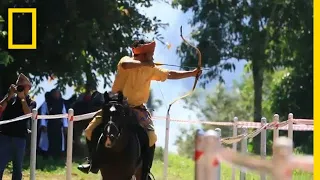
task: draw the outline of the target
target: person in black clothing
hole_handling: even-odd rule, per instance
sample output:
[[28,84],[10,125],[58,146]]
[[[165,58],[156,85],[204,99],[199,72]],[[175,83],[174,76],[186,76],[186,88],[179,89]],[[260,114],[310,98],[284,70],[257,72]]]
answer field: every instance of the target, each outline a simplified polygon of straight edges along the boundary
[[[52,119],[48,120],[44,119],[41,119],[41,125],[40,127],[42,132],[47,132],[48,142],[49,142],[48,147],[48,156],[50,156],[55,159],[58,158],[62,158],[62,152],[66,151],[65,150],[65,136],[67,132],[68,122],[67,118],[61,118],[57,119]],[[57,89],[53,89],[50,93],[50,99],[46,102],[47,106],[42,108],[41,113],[42,114],[50,115],[63,114],[67,114],[66,109],[60,91]],[[42,144],[40,144],[41,148]]]
[[[30,118],[10,123],[0,125],[0,164],[0,179],[2,179],[3,173],[5,168],[9,161],[12,161],[13,165],[13,169],[12,180],[22,180],[22,169],[24,154],[25,154],[26,140],[28,132],[28,127],[30,124]],[[20,74],[17,81],[15,85],[11,85],[6,96],[0,103],[0,117],[2,120],[8,120],[27,114],[31,113],[31,109],[36,108],[36,102],[32,100],[28,94],[31,88],[31,84],[28,78],[24,75]]]

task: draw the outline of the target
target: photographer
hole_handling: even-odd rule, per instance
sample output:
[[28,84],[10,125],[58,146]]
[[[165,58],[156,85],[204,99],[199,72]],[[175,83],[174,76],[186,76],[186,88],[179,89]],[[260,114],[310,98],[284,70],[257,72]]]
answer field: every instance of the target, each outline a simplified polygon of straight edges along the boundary
[[[16,121],[11,123],[0,125],[0,157],[0,179],[2,179],[3,173],[6,166],[12,160],[13,168],[12,180],[22,180],[22,169],[24,154],[25,154],[26,140],[28,132],[28,127],[30,118],[22,120]],[[5,97],[0,103],[0,116],[2,120],[8,120],[27,114],[31,113],[31,110],[37,106],[34,100],[33,102],[28,94],[31,88],[31,84],[28,78],[24,75],[20,74],[17,80],[15,86],[13,83],[9,88],[8,93]]]

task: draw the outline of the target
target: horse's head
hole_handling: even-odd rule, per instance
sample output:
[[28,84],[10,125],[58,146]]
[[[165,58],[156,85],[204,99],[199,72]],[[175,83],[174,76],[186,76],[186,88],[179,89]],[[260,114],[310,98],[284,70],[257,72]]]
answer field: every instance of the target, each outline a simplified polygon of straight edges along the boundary
[[119,93],[110,98],[109,94],[105,91],[104,96],[105,101],[102,110],[102,116],[104,124],[103,134],[105,138],[105,142],[104,143],[105,147],[110,148],[114,146],[118,139],[120,137],[124,127],[125,127],[125,121],[126,117],[128,114],[128,106],[123,103],[123,97],[122,93]]

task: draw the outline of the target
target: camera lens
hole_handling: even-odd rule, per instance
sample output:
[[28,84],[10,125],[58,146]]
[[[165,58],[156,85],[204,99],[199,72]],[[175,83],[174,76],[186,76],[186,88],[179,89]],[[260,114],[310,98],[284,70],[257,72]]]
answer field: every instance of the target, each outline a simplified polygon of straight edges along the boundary
[[22,86],[18,86],[17,89],[18,92],[20,92],[24,91],[24,87]]

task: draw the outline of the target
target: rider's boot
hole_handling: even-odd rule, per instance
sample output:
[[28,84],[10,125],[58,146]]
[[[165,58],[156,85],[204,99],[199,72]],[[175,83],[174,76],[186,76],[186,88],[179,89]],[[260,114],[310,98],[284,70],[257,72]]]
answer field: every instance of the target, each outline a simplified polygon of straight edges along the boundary
[[87,162],[85,162],[77,167],[78,169],[79,170],[84,173],[89,174],[87,173],[91,172],[95,174],[97,174],[99,170],[99,168],[97,166],[97,162],[94,161],[94,146],[91,141],[90,141],[87,139],[86,138],[89,155],[89,158],[88,156],[86,161]]
[[96,165],[96,163],[93,163],[91,158],[91,161],[89,160],[85,163],[78,166],[78,169],[82,172],[88,174],[90,172],[95,173],[93,174],[97,174],[99,170],[99,169]]
[[153,162],[155,150],[155,145],[152,145],[154,146],[149,147],[148,154],[148,173],[147,180],[151,180],[154,179],[153,174],[152,176],[151,170]]
[[86,163],[79,165],[78,168],[81,172],[88,174],[90,172],[95,173],[93,174],[97,174],[99,170],[99,167],[97,166],[97,162],[93,161],[93,159],[90,160],[89,158]]
[[99,172],[99,168],[97,160],[93,161],[94,157],[91,161],[90,166],[91,164],[90,168],[90,172],[95,173],[93,174],[97,174]]
[[88,174],[90,172],[91,164],[90,160],[91,162],[90,158],[87,158],[86,162],[80,165],[79,164],[77,168],[79,168],[77,169],[84,173]]
[[[98,173],[99,170],[100,169],[95,167],[96,162],[95,161],[93,157],[95,150],[96,146],[93,142],[95,141],[93,140],[92,139],[92,133],[95,128],[101,123],[102,119],[102,111],[99,111],[95,116],[91,122],[89,124],[85,130],[85,133],[86,139],[89,155],[86,162],[85,163],[78,166],[78,169],[83,172],[88,174],[90,172],[94,173]],[[91,162],[94,161],[94,163]]]
[[143,158],[142,175],[142,180],[154,180],[154,178],[152,174],[151,173],[151,169],[153,161],[155,148],[155,145],[154,145],[150,147],[148,146],[144,153],[145,153]]

